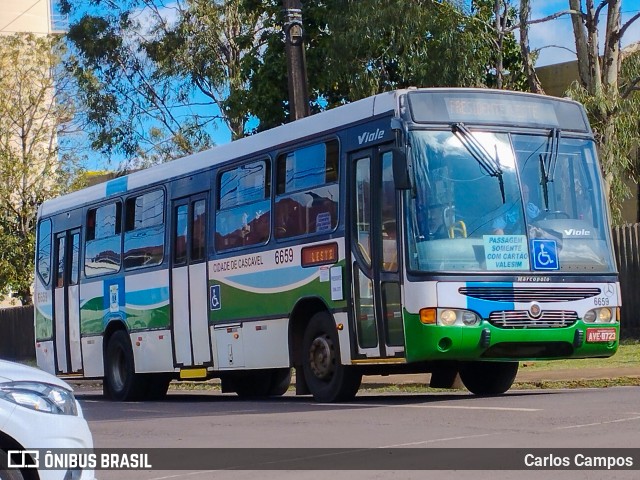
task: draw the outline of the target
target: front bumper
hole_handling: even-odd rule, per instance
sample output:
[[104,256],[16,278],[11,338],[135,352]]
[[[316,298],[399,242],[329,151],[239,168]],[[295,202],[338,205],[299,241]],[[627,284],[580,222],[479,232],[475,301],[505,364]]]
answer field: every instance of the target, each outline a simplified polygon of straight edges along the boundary
[[[617,350],[619,343],[620,323],[602,324],[587,324],[580,320],[568,327],[534,328],[499,328],[484,320],[477,326],[451,326],[425,325],[420,323],[418,315],[405,314],[406,357],[408,362],[440,360],[526,360],[604,357],[612,356]],[[587,336],[587,329],[600,328],[611,329],[611,335],[605,337],[610,338],[615,331],[615,340],[588,341],[593,339],[594,335]]]

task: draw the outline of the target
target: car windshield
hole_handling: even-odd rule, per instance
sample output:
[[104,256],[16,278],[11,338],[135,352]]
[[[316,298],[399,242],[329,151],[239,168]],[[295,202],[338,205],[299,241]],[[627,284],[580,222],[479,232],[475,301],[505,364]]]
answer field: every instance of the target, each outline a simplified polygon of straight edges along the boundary
[[553,130],[546,135],[516,134],[460,129],[453,125],[451,130],[429,131],[411,131],[410,136],[415,188],[407,194],[407,221],[409,265],[413,271],[550,271],[575,272],[612,272],[616,269],[609,249],[610,239],[594,146],[591,140],[562,137],[558,130]]

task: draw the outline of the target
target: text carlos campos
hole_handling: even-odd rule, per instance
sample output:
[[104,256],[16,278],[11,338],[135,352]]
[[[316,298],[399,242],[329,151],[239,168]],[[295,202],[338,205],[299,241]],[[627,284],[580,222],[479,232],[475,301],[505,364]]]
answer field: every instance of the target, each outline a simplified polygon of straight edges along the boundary
[[524,456],[524,463],[526,467],[539,468],[561,468],[565,467],[574,468],[599,469],[605,469],[628,468],[634,466],[634,458],[629,456],[625,457],[621,456],[605,456],[587,455],[580,453],[570,456],[562,456],[550,454],[542,456],[529,453]]

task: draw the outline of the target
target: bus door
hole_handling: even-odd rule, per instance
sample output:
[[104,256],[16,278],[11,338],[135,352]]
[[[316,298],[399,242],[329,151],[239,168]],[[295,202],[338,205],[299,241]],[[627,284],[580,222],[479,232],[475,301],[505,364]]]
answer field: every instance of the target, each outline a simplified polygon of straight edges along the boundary
[[54,325],[56,373],[76,373],[82,371],[82,361],[80,337],[79,271],[80,229],[73,229],[55,234],[55,256],[54,303]]
[[404,337],[400,296],[399,249],[397,195],[393,180],[392,152],[382,149],[370,149],[351,155],[352,175],[351,195],[352,217],[351,247],[353,262],[354,313],[358,353],[367,357],[404,357]]
[[172,208],[171,300],[172,310],[172,321],[175,361],[178,366],[197,366],[210,365],[212,358],[210,336],[208,327],[207,264],[207,194],[203,193],[173,201]]

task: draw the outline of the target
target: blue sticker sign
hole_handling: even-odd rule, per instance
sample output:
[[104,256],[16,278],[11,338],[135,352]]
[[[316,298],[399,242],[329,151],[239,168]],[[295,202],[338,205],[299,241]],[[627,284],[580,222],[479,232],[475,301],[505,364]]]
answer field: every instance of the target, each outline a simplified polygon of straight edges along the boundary
[[221,308],[220,285],[211,285],[210,288],[210,310],[220,310]]
[[535,239],[531,241],[531,252],[533,267],[534,270],[559,270],[558,252],[556,240],[545,240]]

